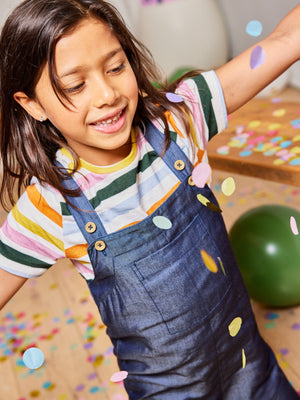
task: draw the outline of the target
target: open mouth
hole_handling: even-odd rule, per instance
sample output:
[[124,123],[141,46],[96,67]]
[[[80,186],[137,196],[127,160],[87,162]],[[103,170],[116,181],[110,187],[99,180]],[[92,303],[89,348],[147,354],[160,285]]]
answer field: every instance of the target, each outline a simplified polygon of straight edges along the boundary
[[99,132],[106,133],[114,133],[118,131],[124,126],[126,118],[125,108],[119,112],[115,115],[109,118],[101,120],[99,120],[91,124],[92,127]]
[[109,126],[114,124],[118,122],[121,117],[122,113],[123,115],[124,110],[121,110],[115,117],[105,120],[99,121],[93,124],[93,125],[98,126]]

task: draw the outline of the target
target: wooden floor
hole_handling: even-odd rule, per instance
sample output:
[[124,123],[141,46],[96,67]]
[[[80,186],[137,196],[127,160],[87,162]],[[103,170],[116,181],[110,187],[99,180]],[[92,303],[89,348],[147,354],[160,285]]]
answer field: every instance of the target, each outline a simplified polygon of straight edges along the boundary
[[[64,261],[57,264],[41,278],[30,280],[25,285],[0,313],[0,400],[97,400],[101,399],[120,400],[127,399],[121,384],[111,383],[110,378],[118,369],[112,353],[111,343],[107,338],[96,308],[90,296],[85,282],[68,262]],[[215,170],[213,174],[212,186],[221,206],[228,230],[237,218],[248,209],[264,204],[282,204],[300,210],[300,188],[230,173],[236,183],[236,191],[229,197],[222,194],[220,186],[229,173]],[[296,389],[300,392],[300,306],[286,309],[270,309],[253,302],[253,307],[262,336],[272,347],[283,370]],[[33,345],[41,349],[45,357],[45,361],[42,367],[34,371],[28,369],[22,362],[22,352],[28,347]]]

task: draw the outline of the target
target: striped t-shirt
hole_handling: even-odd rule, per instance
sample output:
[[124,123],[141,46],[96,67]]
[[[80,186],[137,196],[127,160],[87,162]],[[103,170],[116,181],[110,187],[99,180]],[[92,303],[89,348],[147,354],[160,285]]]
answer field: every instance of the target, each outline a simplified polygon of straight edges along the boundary
[[[81,274],[88,280],[93,279],[94,275],[87,251],[87,244],[73,217],[70,213],[62,196],[56,189],[41,184],[37,179],[33,179],[8,216],[0,230],[0,267],[11,273],[25,277],[36,277],[42,274],[60,258],[69,258]],[[75,173],[74,178],[99,215],[106,231],[110,233],[139,222],[156,210],[176,189],[180,182],[145,139],[143,132],[136,128],[132,133],[132,146],[130,154],[124,159],[114,165],[106,166],[94,166],[81,159],[79,170]],[[223,95],[215,73],[211,71],[181,83],[176,91],[185,101],[191,112],[192,141],[187,137],[179,120],[171,112],[166,113],[171,133],[171,137],[183,150],[194,165],[202,161],[207,162],[206,146],[209,139],[226,127],[227,119]],[[57,153],[57,159],[66,167],[72,166],[72,157],[66,149],[60,149]],[[163,132],[161,121],[151,121]]]

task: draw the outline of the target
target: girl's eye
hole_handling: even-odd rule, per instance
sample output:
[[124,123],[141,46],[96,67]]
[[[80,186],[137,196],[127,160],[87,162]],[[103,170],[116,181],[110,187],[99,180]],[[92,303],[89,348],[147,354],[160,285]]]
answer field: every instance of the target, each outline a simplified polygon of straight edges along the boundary
[[84,83],[80,83],[80,84],[73,87],[64,89],[65,92],[68,93],[75,93],[77,92],[83,87]]
[[114,73],[112,74],[117,73],[119,72],[125,68],[125,66],[123,63],[119,65],[119,66],[108,71],[110,73]]

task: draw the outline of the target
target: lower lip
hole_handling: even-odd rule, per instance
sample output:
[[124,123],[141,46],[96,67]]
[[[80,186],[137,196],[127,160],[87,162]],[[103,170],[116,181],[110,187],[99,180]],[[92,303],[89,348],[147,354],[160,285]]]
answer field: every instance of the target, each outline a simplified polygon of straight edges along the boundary
[[126,118],[125,111],[124,109],[119,119],[114,123],[107,125],[97,125],[91,124],[92,128],[102,133],[110,134],[118,132],[124,126]]

